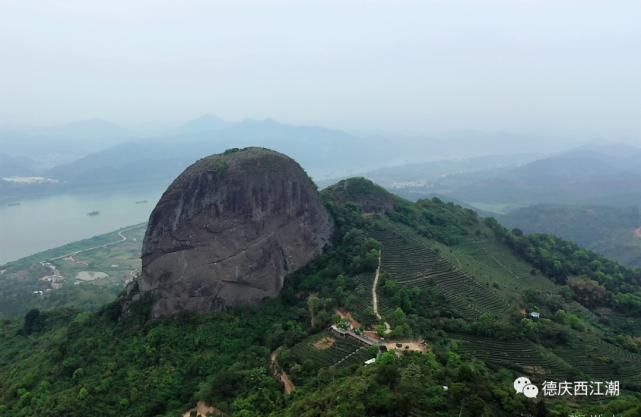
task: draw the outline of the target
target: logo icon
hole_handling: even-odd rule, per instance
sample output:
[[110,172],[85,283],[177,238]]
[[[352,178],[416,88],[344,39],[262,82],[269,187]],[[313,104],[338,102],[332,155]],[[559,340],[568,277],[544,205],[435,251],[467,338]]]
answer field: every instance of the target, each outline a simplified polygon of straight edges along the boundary
[[532,399],[537,397],[539,393],[539,390],[537,386],[532,384],[528,384],[530,385],[526,385],[523,389],[523,395],[525,395],[525,397],[530,398]]
[[539,395],[539,390],[537,386],[532,383],[529,378],[525,377],[519,377],[514,380],[513,386],[517,394],[522,394],[528,398],[535,398]]
[[524,387],[528,385],[531,385],[531,382],[529,378],[525,377],[520,377],[514,380],[514,388],[516,392],[517,393],[522,394],[523,392]]

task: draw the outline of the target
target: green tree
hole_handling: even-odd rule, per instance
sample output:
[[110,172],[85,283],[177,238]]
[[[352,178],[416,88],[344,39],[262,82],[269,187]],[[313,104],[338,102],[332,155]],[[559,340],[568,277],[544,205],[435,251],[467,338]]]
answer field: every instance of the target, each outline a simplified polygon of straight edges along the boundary
[[308,310],[310,317],[310,324],[312,328],[316,328],[316,323],[315,319],[321,305],[321,301],[320,298],[313,294],[308,297],[307,302]]
[[24,334],[28,335],[37,329],[40,316],[40,311],[37,309],[32,309],[27,312],[24,318],[23,330]]

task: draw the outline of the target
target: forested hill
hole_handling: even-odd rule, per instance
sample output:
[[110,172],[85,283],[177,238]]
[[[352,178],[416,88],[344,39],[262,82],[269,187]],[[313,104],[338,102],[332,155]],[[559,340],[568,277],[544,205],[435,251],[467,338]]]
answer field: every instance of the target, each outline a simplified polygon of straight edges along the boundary
[[544,205],[539,204],[513,210],[499,217],[500,222],[511,228],[518,228],[527,233],[551,233],[574,242],[584,247],[628,265],[635,267],[641,267],[641,211],[638,207],[576,206]]
[[[231,309],[222,313],[182,315],[154,320],[149,319],[150,298],[129,294],[93,313],[70,310],[30,311],[22,320],[4,320],[0,326],[0,416],[175,416],[184,414],[199,401],[216,414],[232,416],[414,416],[564,416],[577,412],[631,417],[641,415],[641,273],[603,258],[566,241],[545,235],[523,236],[519,231],[509,232],[492,219],[479,218],[475,212],[437,199],[407,202],[362,179],[350,179],[324,190],[321,195],[337,226],[332,246],[305,268],[289,276],[279,296],[255,308]],[[569,397],[529,399],[513,391],[514,378],[525,375],[540,386],[545,381],[621,381],[621,395],[611,401]],[[539,320],[529,317],[534,312],[541,314]],[[375,358],[375,362],[365,366],[364,361]]]

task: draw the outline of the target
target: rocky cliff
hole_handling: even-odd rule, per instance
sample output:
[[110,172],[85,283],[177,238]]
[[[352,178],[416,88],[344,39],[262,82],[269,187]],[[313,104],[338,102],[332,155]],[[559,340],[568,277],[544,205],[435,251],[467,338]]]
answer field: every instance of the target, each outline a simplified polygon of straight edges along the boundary
[[156,299],[152,312],[154,317],[173,314],[182,311],[201,311],[220,310],[227,306],[260,303],[264,298],[276,296],[282,287],[286,276],[300,268],[316,257],[329,242],[333,228],[332,219],[322,204],[315,186],[300,166],[285,155],[263,148],[248,148],[240,150],[233,150],[199,160],[183,172],[168,188],[151,214],[142,249],[142,273],[138,283],[141,292],[152,292]]

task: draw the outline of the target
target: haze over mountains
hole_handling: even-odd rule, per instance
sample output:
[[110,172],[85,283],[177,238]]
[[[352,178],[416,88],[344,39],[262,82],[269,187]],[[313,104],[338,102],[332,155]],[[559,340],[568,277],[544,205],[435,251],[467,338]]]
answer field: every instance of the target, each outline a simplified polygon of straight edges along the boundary
[[[165,185],[192,161],[202,155],[220,152],[231,147],[264,146],[293,155],[316,181],[327,186],[337,179],[361,173],[410,198],[417,198],[428,193],[447,193],[458,199],[482,202],[500,199],[517,204],[518,187],[533,188],[541,181],[527,179],[539,169],[537,165],[524,169],[507,183],[502,183],[501,174],[545,156],[569,147],[578,140],[570,138],[555,144],[554,137],[543,135],[534,140],[522,134],[451,131],[417,137],[355,133],[315,126],[297,126],[268,119],[262,120],[247,119],[239,122],[230,122],[210,114],[205,115],[174,127],[125,128],[100,119],[80,121],[52,128],[0,129],[0,173],[4,177],[37,175],[57,180],[58,184],[32,184],[28,187],[17,187],[4,181],[0,182],[0,197],[28,195],[90,186],[156,182]],[[491,195],[477,196],[473,193],[479,186],[492,188]],[[602,167],[594,165],[596,172],[609,166],[606,160]],[[606,153],[603,158],[617,157]]]
[[235,124],[230,124],[202,118],[189,123],[165,136],[139,140],[126,141],[86,156],[76,161],[45,171],[45,175],[71,183],[86,181],[112,182],[116,183],[134,178],[140,182],[163,179],[168,180],[172,178],[192,161],[202,155],[224,150],[233,147],[243,147],[252,145],[269,146],[277,150],[288,150],[302,160],[309,171],[318,176],[325,176],[347,171],[357,160],[356,155],[368,154],[367,158],[360,160],[363,167],[383,162],[382,157],[376,158],[373,152],[367,152],[367,141],[344,132],[317,127],[294,126],[282,124],[272,120],[248,120]]
[[365,173],[364,176],[377,181],[408,197],[420,198],[438,194],[480,207],[492,206],[501,212],[500,207],[508,208],[540,203],[563,204],[599,204],[616,206],[638,204],[641,191],[641,148],[623,143],[598,142],[577,147],[560,153],[547,156],[539,154],[496,155],[458,160],[435,161],[417,164],[385,168]]
[[[174,128],[163,129],[160,133],[151,130],[149,135],[134,134],[103,121],[97,120],[73,123],[59,128],[19,131],[5,129],[0,132],[0,149],[12,163],[3,164],[3,175],[26,176],[36,172],[40,175],[55,178],[72,185],[79,178],[86,182],[95,176],[97,184],[105,181],[117,183],[124,177],[141,181],[173,178],[178,172],[174,165],[182,169],[190,162],[202,155],[236,146],[259,145],[269,145],[276,149],[286,148],[305,160],[305,166],[319,175],[332,175],[335,170],[342,172],[355,162],[355,154],[363,155],[363,150],[367,148],[367,141],[342,131],[318,127],[289,125],[270,120],[257,120],[249,119],[236,123],[230,123],[212,115],[205,115]],[[365,167],[383,163],[382,157],[367,162],[362,158],[360,164]],[[142,166],[137,173],[131,165],[134,162]],[[327,157],[332,157],[333,165],[328,164]]]
[[[604,219],[617,219],[617,208],[635,209],[641,203],[641,149],[633,145],[616,142],[594,142],[572,147],[573,140],[566,139],[553,147],[550,137],[542,136],[541,141],[529,140],[522,135],[499,133],[493,134],[468,131],[447,132],[431,137],[382,136],[347,132],[315,126],[296,126],[269,119],[229,122],[210,113],[174,127],[134,129],[122,127],[100,119],[80,121],[52,128],[0,129],[0,201],[9,202],[32,196],[127,186],[147,185],[162,189],[193,161],[204,155],[221,152],[229,148],[253,146],[267,147],[293,155],[322,189],[348,176],[361,175],[410,200],[434,196],[473,208],[485,215],[497,215],[511,227],[519,227],[528,232],[554,233],[631,265],[641,265],[641,240],[631,237],[632,230],[640,225],[625,225],[624,231],[618,224],[586,230],[581,208],[597,206]],[[562,214],[566,226],[551,230],[550,225],[559,225],[559,212],[537,208],[562,206],[575,215]],[[530,206],[538,207],[512,212]]]
[[[88,154],[125,140],[129,134],[125,129],[115,124],[99,119],[76,121],[63,125],[44,128],[24,127],[0,127],[0,153],[16,157],[30,158],[31,162],[31,167],[41,171],[62,164],[70,162]],[[24,171],[20,169],[14,169],[12,175],[21,175]]]
[[450,194],[455,197],[471,201],[486,203],[500,202],[505,204],[522,205],[540,203],[625,205],[638,203],[641,192],[641,149],[633,146],[618,143],[612,144],[597,143],[584,146],[521,166],[494,178],[486,179],[464,186]]
[[[530,153],[526,154],[499,154],[467,158],[441,159],[433,161],[415,163],[397,166],[385,167],[364,173],[362,175],[409,199],[414,200],[434,195],[444,195],[455,190],[461,186],[469,184],[484,178],[492,178],[521,165],[541,157],[541,154]],[[331,183],[336,180],[321,181],[323,185]]]

